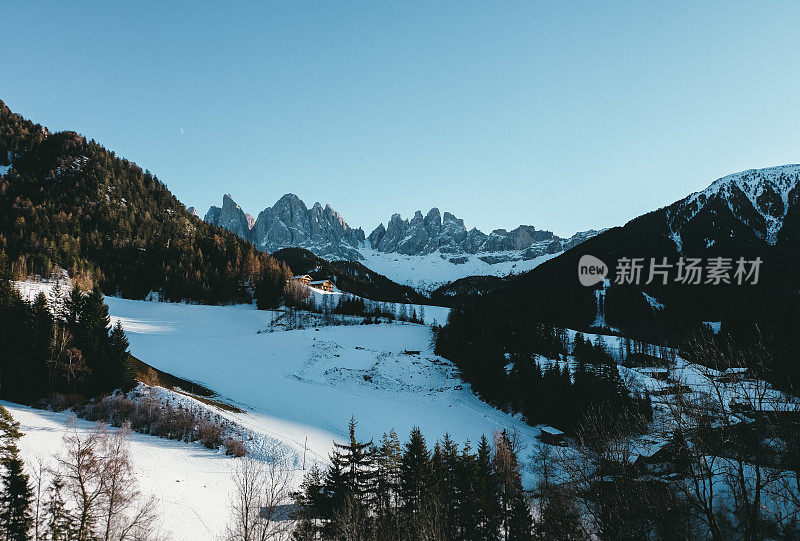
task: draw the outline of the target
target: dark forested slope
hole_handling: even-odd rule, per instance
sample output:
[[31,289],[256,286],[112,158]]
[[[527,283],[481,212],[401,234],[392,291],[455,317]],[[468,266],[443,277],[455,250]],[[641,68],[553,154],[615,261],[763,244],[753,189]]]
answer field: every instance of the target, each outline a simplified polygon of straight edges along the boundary
[[66,269],[74,276],[86,276],[99,283],[105,292],[139,299],[154,291],[166,300],[189,300],[214,303],[251,301],[255,292],[264,306],[273,303],[281,293],[289,273],[286,266],[229,232],[209,225],[190,213],[156,176],[75,132],[52,133],[14,113],[0,100],[0,166],[7,166],[0,169],[0,250],[5,251],[16,274],[47,273],[56,265]]

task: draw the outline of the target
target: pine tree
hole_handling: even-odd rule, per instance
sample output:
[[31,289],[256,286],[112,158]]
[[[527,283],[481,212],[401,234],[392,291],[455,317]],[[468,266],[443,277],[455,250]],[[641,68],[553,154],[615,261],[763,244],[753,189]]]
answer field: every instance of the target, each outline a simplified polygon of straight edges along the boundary
[[359,500],[363,502],[371,489],[374,471],[374,460],[370,450],[373,441],[361,442],[356,439],[355,430],[357,424],[353,416],[349,422],[349,442],[345,444],[334,443],[335,450],[334,457],[341,465],[346,485],[350,494]]
[[113,368],[107,361],[106,355],[107,351],[106,347],[111,326],[108,309],[103,300],[103,296],[99,286],[95,286],[88,296],[84,297],[75,334],[76,340],[87,364],[93,375],[91,379],[88,391],[92,393],[105,392],[113,390],[117,379]]
[[508,541],[530,541],[532,537],[533,523],[530,512],[530,507],[524,493],[522,486],[520,482],[515,488],[511,501],[508,535]]
[[346,473],[343,468],[343,462],[334,450],[330,457],[330,464],[326,471],[324,479],[324,487],[322,493],[322,498],[318,505],[321,517],[328,521],[323,528],[323,538],[334,538],[338,535],[335,526],[331,520],[339,510],[343,508],[350,497],[349,487],[347,481]]
[[460,504],[456,510],[457,522],[460,526],[461,539],[478,539],[478,524],[480,520],[478,513],[478,495],[477,491],[478,479],[477,456],[473,453],[469,440],[464,445],[458,460],[458,466],[456,478],[456,491],[459,495]]
[[486,541],[497,539],[502,519],[501,510],[499,502],[499,484],[493,466],[491,447],[484,434],[479,443],[477,457],[477,468],[475,492],[476,496],[476,514],[480,519],[477,525],[477,539]]
[[429,487],[430,472],[430,455],[426,445],[425,439],[418,426],[411,429],[410,440],[406,443],[401,470],[401,493],[407,512],[412,515],[418,511]]
[[388,434],[384,433],[379,446],[374,451],[376,470],[372,505],[376,512],[378,523],[378,530],[385,538],[390,532],[398,530],[399,526],[397,522],[400,499],[399,492],[400,486],[402,459],[402,447],[396,433],[393,428]]
[[48,389],[48,366],[52,353],[52,339],[54,322],[46,296],[40,292],[31,307],[30,344],[30,386],[32,394],[37,397],[45,394]]
[[3,457],[0,461],[5,470],[1,478],[3,488],[3,492],[0,496],[0,524],[5,532],[7,541],[26,541],[27,537],[33,522],[31,511],[31,506],[33,499],[33,490],[30,484],[29,477],[24,471],[24,466],[17,449],[13,448],[7,456]]
[[124,393],[134,388],[136,384],[136,375],[134,367],[128,351],[129,343],[125,333],[120,322],[118,320],[112,330],[109,337],[107,351],[107,359],[109,379],[110,385],[120,386]]
[[78,286],[74,285],[67,298],[65,299],[60,316],[61,318],[66,324],[70,331],[74,334],[77,330],[78,321],[83,310],[84,300],[84,295]]
[[0,496],[0,531],[4,534],[6,541],[25,541],[32,525],[31,505],[33,500],[33,490],[30,484],[29,477],[24,470],[24,463],[20,457],[16,442],[22,435],[19,429],[19,424],[15,422],[6,409],[0,406],[0,436],[2,443],[0,449],[0,465],[4,469],[0,481],[3,490]]
[[64,488],[64,483],[60,475],[55,475],[48,490],[48,497],[45,507],[45,514],[44,518],[45,530],[48,539],[52,541],[68,541],[73,538],[75,531],[75,521],[67,506],[62,492]]
[[446,432],[439,445],[441,458],[440,465],[440,471],[437,476],[438,484],[437,494],[443,507],[445,519],[445,533],[448,538],[453,539],[458,537],[459,528],[458,519],[463,502],[462,498],[463,494],[459,492],[457,478],[460,473],[460,464],[457,444],[450,437]]

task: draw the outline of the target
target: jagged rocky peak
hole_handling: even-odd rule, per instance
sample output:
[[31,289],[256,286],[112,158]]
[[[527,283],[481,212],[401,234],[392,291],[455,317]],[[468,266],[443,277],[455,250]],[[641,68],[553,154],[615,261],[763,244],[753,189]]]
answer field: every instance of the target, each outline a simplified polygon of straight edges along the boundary
[[271,252],[287,247],[304,247],[321,256],[342,259],[362,259],[358,247],[366,241],[363,230],[350,228],[343,218],[329,205],[322,206],[318,201],[309,209],[297,195],[288,193],[277,200],[274,205],[261,211],[255,219],[240,208],[228,194],[224,195],[222,208],[212,206],[206,216],[205,220],[215,225],[223,227],[252,242],[261,250]]
[[379,252],[409,255],[426,255],[436,252],[447,258],[451,254],[477,254],[488,262],[523,258],[530,259],[546,253],[554,253],[584,240],[594,233],[580,233],[570,239],[560,239],[551,232],[538,230],[532,226],[522,225],[513,230],[497,229],[488,235],[475,228],[468,230],[463,220],[448,212],[441,212],[436,206],[424,214],[419,210],[408,220],[395,212],[385,225],[381,223],[367,238],[361,228],[353,229],[331,205],[316,202],[309,208],[296,194],[288,193],[279,198],[273,205],[262,210],[256,219],[244,212],[228,193],[224,195],[222,207],[212,206],[204,218],[207,222],[223,227],[252,242],[261,250],[271,252],[288,247],[303,247],[322,257],[354,260],[363,259],[362,249],[371,248]]
[[382,223],[367,238],[370,247],[381,252],[393,252],[409,255],[423,255],[438,251],[443,254],[473,254],[488,252],[525,251],[525,257],[533,257],[562,250],[568,244],[574,244],[593,235],[589,232],[579,233],[569,239],[561,239],[549,231],[542,231],[528,225],[522,225],[511,231],[496,229],[488,235],[475,228],[467,230],[463,220],[448,212],[441,213],[438,208],[433,208],[423,217],[421,211],[416,211],[411,220],[403,219],[400,214],[393,214],[385,228]]
[[193,206],[187,208],[187,211],[192,215],[199,217],[199,215],[195,207]]
[[246,240],[251,240],[250,235],[250,231],[254,223],[252,216],[247,215],[241,208],[232,198],[230,194],[223,195],[223,203],[221,208],[212,205],[205,217],[204,220],[216,226],[224,228]]

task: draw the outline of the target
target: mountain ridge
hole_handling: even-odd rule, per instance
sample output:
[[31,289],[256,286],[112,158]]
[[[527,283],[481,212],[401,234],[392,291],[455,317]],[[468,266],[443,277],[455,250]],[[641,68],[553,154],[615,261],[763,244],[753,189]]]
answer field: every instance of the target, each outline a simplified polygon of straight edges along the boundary
[[457,265],[463,262],[463,255],[478,255],[483,262],[491,265],[501,262],[531,260],[546,254],[554,254],[569,248],[597,234],[597,230],[579,232],[568,238],[561,238],[546,230],[539,230],[529,225],[521,225],[511,231],[496,229],[487,235],[476,228],[467,230],[463,220],[448,212],[441,213],[437,207],[432,208],[424,217],[419,209],[411,219],[403,219],[399,213],[394,213],[385,227],[382,222],[366,238],[362,229],[350,227],[341,215],[328,204],[323,207],[318,201],[309,209],[297,195],[289,193],[283,196],[272,206],[261,211],[255,220],[251,220],[229,194],[224,194],[222,207],[212,205],[203,219],[213,225],[223,227],[256,245],[260,250],[272,252],[289,247],[303,247],[326,259],[365,260],[365,252],[372,251],[385,254],[428,255],[437,252],[444,258]]

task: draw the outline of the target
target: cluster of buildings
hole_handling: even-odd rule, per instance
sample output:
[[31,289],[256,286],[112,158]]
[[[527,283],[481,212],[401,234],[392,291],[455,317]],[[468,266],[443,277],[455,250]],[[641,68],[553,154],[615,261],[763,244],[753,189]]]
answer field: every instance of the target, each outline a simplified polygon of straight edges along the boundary
[[295,282],[300,283],[306,286],[328,292],[334,291],[333,290],[334,285],[332,281],[327,279],[314,281],[310,275],[306,274],[294,276],[290,279]]

